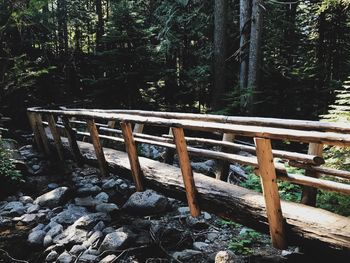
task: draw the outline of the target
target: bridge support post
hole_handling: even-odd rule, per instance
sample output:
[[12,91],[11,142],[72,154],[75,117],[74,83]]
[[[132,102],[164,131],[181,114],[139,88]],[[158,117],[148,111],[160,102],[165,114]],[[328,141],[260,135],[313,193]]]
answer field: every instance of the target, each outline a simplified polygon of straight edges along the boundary
[[273,161],[271,142],[269,139],[258,138],[254,138],[256,146],[256,150],[260,176],[264,198],[265,199],[266,211],[268,219],[272,243],[275,248],[281,249],[285,249],[287,246],[286,238],[284,228],[284,221],[281,208],[280,197],[278,191],[276,173]]
[[[226,161],[223,160],[219,160],[217,169],[215,173],[216,175],[216,179],[221,180],[226,182],[230,171],[230,163]],[[225,133],[224,132],[222,141],[234,142],[234,135],[229,133]],[[223,151],[228,150],[226,147],[221,147]]]
[[42,143],[39,132],[36,119],[35,117],[35,113],[29,112],[27,114],[29,121],[31,127],[34,135],[35,146],[36,146],[39,152],[44,152],[43,144]]
[[95,152],[99,165],[100,171],[103,177],[108,175],[108,170],[107,165],[104,154],[103,149],[101,145],[99,137],[97,128],[95,123],[94,120],[87,120],[87,127],[90,133],[92,143],[93,143],[94,148]]
[[120,123],[125,143],[126,151],[128,155],[129,160],[133,178],[135,185],[137,191],[143,191],[143,176],[137,152],[136,144],[132,133],[132,129],[130,123],[122,122]]
[[39,133],[39,135],[41,139],[44,151],[47,156],[50,156],[50,150],[48,138],[43,125],[42,120],[41,114],[34,114],[34,119],[35,117],[37,129]]
[[82,163],[82,158],[81,153],[79,147],[77,143],[76,136],[75,132],[70,125],[69,120],[66,116],[62,116],[62,121],[65,128],[67,138],[75,160],[79,166],[81,166],[83,162]]
[[194,181],[193,174],[189,158],[186,141],[184,136],[184,132],[182,128],[172,128],[173,133],[179,160],[181,170],[185,188],[186,192],[187,199],[191,215],[195,218],[201,214],[197,198],[197,192]]
[[60,134],[56,126],[56,122],[53,115],[51,114],[49,115],[48,116],[48,125],[51,131],[55,144],[58,156],[61,161],[65,160],[64,159],[63,148],[61,139]]
[[[315,188],[308,186],[303,186],[302,188],[302,192],[301,203],[312,206],[316,206],[317,190],[317,188]],[[323,151],[323,144],[314,143],[310,143],[309,146],[308,150],[308,154],[322,157]],[[305,173],[306,176],[317,178],[319,177],[319,173],[312,171],[306,170]]]

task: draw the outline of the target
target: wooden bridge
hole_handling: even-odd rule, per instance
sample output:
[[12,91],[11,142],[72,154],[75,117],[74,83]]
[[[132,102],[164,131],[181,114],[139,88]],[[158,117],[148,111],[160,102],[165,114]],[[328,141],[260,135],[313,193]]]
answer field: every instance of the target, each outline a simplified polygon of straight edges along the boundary
[[[70,148],[77,162],[83,162],[82,153],[94,149],[96,157],[102,176],[106,176],[110,168],[132,175],[137,191],[143,191],[145,184],[171,196],[186,196],[192,217],[199,216],[201,207],[226,218],[230,218],[247,226],[270,233],[273,246],[282,249],[292,244],[334,248],[350,252],[350,219],[315,207],[317,188],[349,195],[350,187],[347,183],[350,178],[350,172],[321,166],[324,162],[322,151],[324,145],[335,145],[341,147],[350,147],[350,125],[345,124],[281,119],[225,116],[181,113],[119,110],[68,109],[52,110],[37,108],[28,108],[28,115],[38,149],[50,156],[56,155],[64,161],[62,137],[66,137]],[[259,193],[225,182],[230,162],[254,167],[256,175],[261,177],[263,196]],[[215,179],[192,171],[189,155],[219,160],[218,171]],[[280,200],[277,179],[303,186],[301,203],[294,203]],[[136,143],[150,144],[168,148],[164,163],[138,156]],[[272,149],[271,140],[300,142],[309,144],[308,154]],[[105,140],[125,144],[126,153],[101,146]],[[283,163],[274,161],[276,157],[291,166],[305,169],[305,175],[288,173]],[[144,125],[165,128],[166,134],[143,134]],[[254,139],[255,146],[247,145],[235,142],[237,136]],[[233,153],[240,150],[252,153],[251,157],[243,156]],[[180,168],[171,165],[176,152]],[[77,136],[89,138],[92,144],[77,140]],[[54,141],[55,151],[52,151],[49,139]],[[222,136],[216,140],[212,133]],[[48,137],[46,126],[50,129],[51,133]],[[185,136],[184,132],[198,136]],[[335,181],[327,179],[335,177]],[[214,145],[218,150],[212,150]]]

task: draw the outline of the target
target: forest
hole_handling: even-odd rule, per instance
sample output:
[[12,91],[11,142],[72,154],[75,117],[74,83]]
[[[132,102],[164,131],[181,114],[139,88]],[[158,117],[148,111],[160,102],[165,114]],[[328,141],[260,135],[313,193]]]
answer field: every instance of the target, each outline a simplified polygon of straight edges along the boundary
[[326,257],[332,257],[334,262],[346,262],[350,254],[350,82],[350,0],[0,0],[0,262],[49,262],[70,263],[77,262],[128,263],[185,262],[222,263],[245,262],[325,262]]
[[0,100],[2,112],[14,118],[21,118],[26,108],[32,105],[77,105],[102,108],[115,108],[181,111],[203,113],[210,112],[243,115],[267,116],[304,119],[317,119],[328,110],[328,105],[334,102],[335,94],[349,74],[350,45],[349,2],[345,0],[280,1],[274,0],[234,1],[225,0],[217,1],[178,0],[174,1],[147,0],[143,1],[76,0],[19,0],[13,1],[1,0],[0,5],[0,60]]

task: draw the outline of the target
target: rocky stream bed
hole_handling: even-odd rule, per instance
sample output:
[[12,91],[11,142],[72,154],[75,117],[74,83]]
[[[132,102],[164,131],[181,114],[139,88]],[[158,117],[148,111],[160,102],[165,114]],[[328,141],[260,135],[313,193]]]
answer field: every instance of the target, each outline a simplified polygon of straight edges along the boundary
[[[29,172],[26,176],[20,191],[0,202],[0,262],[58,262],[62,263],[83,262],[99,262],[103,263],[120,262],[211,262],[221,263],[227,262],[292,262],[295,258],[300,259],[300,255],[294,247],[282,252],[271,247],[269,237],[252,231],[246,227],[226,221],[204,211],[199,218],[192,218],[185,203],[176,199],[168,198],[150,189],[143,192],[136,192],[133,183],[112,173],[108,178],[101,178],[97,169],[86,165],[78,168],[72,160],[67,160],[63,169],[45,159],[30,146],[24,146],[19,152]],[[239,253],[234,253],[227,248],[234,246]],[[204,165],[199,165],[201,170]]]

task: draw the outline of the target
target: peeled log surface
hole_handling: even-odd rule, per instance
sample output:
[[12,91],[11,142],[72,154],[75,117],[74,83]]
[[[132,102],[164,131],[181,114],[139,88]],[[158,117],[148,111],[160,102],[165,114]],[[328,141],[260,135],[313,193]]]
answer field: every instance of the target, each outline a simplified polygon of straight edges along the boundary
[[[296,244],[315,247],[316,246],[343,249],[346,253],[350,253],[350,218],[345,217],[320,209],[296,203],[281,201],[282,212],[287,224],[287,237],[289,244]],[[267,233],[269,232],[265,207],[264,199],[261,194],[238,186],[229,184],[204,175],[199,173],[194,173],[194,178],[198,194],[200,207],[204,209],[215,213],[226,218],[231,218],[237,222]],[[184,186],[180,169],[176,167],[155,161],[146,158],[140,157],[140,163],[145,179],[145,184],[150,187],[169,195],[182,198],[185,198]],[[127,155],[128,154],[104,147],[105,158],[109,165],[122,175],[126,175],[131,180],[130,166]],[[95,156],[93,152],[93,147],[90,143],[79,142],[79,146],[82,152],[88,152],[90,157],[95,160]]]

